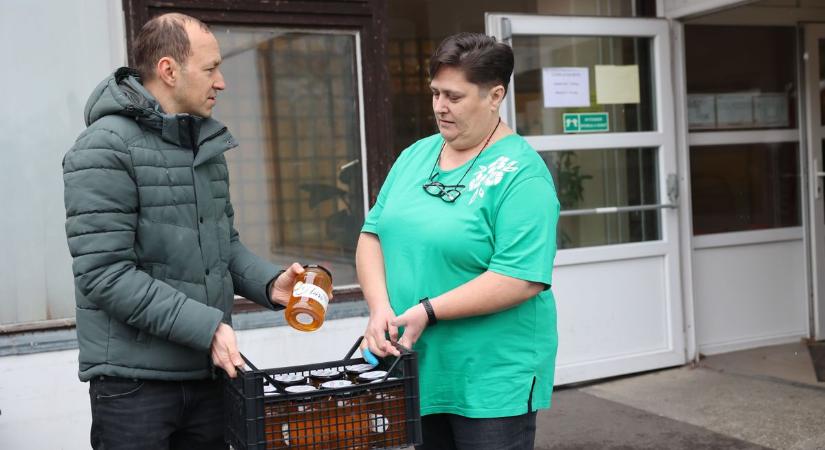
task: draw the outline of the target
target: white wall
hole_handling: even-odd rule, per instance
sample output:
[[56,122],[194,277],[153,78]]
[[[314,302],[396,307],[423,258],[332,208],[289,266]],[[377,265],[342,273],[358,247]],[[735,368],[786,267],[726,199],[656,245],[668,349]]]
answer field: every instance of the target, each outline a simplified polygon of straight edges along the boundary
[[62,172],[61,163],[63,155],[83,129],[83,108],[92,88],[115,68],[125,63],[124,19],[120,1],[100,0],[3,0],[0,4],[0,57],[4,63],[0,75],[3,97],[0,107],[0,147],[3,157],[0,175],[0,190],[3,194],[3,212],[0,219],[0,324],[31,321],[74,316],[74,307],[71,262],[65,241]]
[[[19,450],[61,449],[65,450],[88,449],[91,418],[87,383],[81,383],[77,377],[77,350],[0,357],[0,448]],[[239,348],[258,368],[271,368],[336,360],[342,359],[356,339],[365,329],[367,317],[360,317],[327,321],[316,333],[302,333],[285,326],[238,332]]]

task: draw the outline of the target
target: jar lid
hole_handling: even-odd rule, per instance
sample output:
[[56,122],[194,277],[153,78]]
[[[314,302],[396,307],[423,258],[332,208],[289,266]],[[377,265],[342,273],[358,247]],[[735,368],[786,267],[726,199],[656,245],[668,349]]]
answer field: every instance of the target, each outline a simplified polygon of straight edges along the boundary
[[293,386],[285,387],[285,391],[292,394],[297,393],[304,393],[318,390],[315,386],[309,385],[297,385]]
[[306,380],[305,376],[299,373],[288,373],[284,374],[274,375],[273,378],[275,381],[285,384],[293,384],[302,383]]
[[354,384],[348,380],[331,380],[321,384],[320,387],[324,389],[339,389],[351,386]]
[[340,369],[336,368],[327,368],[325,369],[318,369],[310,371],[310,376],[318,378],[328,378],[342,375]]
[[358,376],[359,381],[371,382],[375,380],[378,380],[386,376],[387,372],[382,370],[378,370],[376,371],[372,371],[363,373]]
[[323,270],[332,280],[332,275],[330,271],[324,267],[320,265],[314,264],[308,264],[310,265],[306,265],[302,266],[306,269],[310,268]]
[[361,363],[362,364],[347,365],[345,368],[347,372],[358,373],[358,374],[371,371],[375,366],[371,364]]
[[263,386],[263,392],[265,396],[281,395],[280,394],[276,386],[270,385],[267,385]]

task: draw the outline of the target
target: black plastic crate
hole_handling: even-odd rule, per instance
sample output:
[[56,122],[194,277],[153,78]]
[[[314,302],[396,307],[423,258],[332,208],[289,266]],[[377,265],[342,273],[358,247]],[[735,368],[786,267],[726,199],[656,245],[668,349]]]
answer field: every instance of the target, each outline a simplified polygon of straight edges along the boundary
[[354,450],[399,448],[421,443],[421,429],[417,358],[415,352],[399,346],[401,357],[386,357],[374,370],[386,370],[386,376],[375,380],[332,389],[321,389],[303,393],[289,392],[287,377],[308,379],[302,385],[315,385],[322,381],[318,375],[310,379],[311,374],[320,375],[318,371],[344,372],[344,379],[354,380],[354,374],[347,374],[346,367],[366,363],[362,358],[351,358],[361,342],[360,337],[342,360],[306,365],[260,370],[247,360],[250,370],[241,370],[236,379],[224,378],[224,402],[226,414],[225,439],[237,450],[293,449],[297,450],[346,449]]

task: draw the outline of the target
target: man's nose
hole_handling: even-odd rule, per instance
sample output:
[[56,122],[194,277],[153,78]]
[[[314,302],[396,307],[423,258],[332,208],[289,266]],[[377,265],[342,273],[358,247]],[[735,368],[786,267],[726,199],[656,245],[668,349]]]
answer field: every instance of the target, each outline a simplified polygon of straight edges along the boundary
[[220,70],[218,70],[217,73],[217,78],[215,82],[213,84],[213,88],[216,90],[224,90],[226,87],[225,80]]

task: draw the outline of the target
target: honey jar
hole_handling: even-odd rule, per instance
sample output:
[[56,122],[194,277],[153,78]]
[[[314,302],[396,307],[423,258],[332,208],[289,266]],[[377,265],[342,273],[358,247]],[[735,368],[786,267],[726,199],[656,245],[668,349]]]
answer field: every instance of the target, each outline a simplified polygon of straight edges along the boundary
[[298,276],[298,280],[294,285],[292,294],[285,311],[285,317],[288,324],[299,331],[315,331],[323,324],[329,300],[332,294],[332,275],[326,268],[316,265],[307,265],[304,273]]

